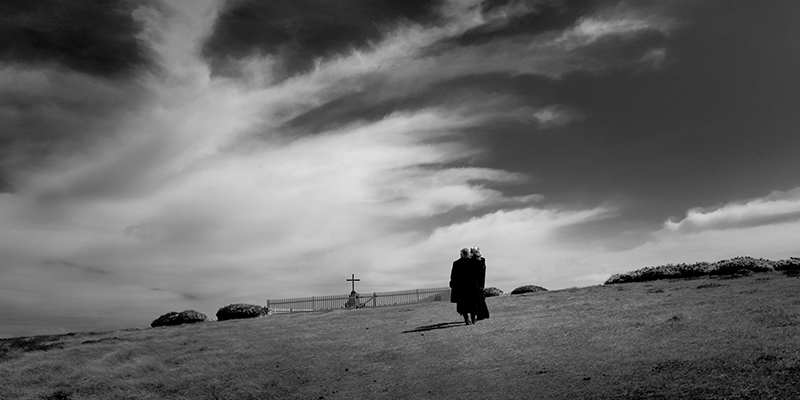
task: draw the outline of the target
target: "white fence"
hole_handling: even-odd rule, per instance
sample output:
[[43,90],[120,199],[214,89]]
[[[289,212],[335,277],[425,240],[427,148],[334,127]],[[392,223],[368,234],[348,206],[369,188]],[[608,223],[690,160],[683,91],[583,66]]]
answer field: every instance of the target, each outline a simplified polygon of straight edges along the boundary
[[344,295],[316,296],[299,298],[267,300],[267,307],[270,313],[283,313],[306,312],[345,308],[375,307],[433,301],[449,300],[450,288],[443,287],[439,288],[419,289],[387,292],[377,292],[370,294],[358,294],[354,296]]

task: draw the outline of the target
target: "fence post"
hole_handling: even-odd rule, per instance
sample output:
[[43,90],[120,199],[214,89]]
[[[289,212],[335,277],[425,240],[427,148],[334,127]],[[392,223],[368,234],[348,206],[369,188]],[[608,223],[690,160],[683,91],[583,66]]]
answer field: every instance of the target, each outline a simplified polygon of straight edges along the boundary
[[419,289],[416,289],[417,302],[421,301],[420,300],[419,293]]
[[312,296],[311,301],[312,299],[312,310],[314,311],[316,310],[315,301],[315,296]]

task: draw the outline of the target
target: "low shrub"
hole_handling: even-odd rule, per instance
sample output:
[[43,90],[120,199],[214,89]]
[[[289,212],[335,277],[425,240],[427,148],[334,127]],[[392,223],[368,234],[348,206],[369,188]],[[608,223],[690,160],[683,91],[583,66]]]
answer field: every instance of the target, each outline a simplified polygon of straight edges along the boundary
[[609,284],[633,282],[639,282],[663,279],[687,278],[711,275],[725,275],[733,277],[741,277],[757,272],[770,272],[778,270],[800,270],[800,258],[792,257],[786,260],[774,261],[766,259],[743,256],[716,262],[712,264],[705,262],[700,262],[692,264],[670,264],[659,266],[648,267],[620,274],[613,275],[606,280],[605,284]]
[[537,292],[543,291],[547,291],[547,289],[539,286],[533,285],[525,285],[527,286],[522,286],[515,289],[511,292],[512,295]]
[[712,264],[712,269],[710,272],[711,275],[728,275],[736,273],[742,270],[748,270],[754,272],[771,272],[775,270],[774,265],[775,262],[767,259],[747,257],[736,257],[731,259],[719,261]]
[[255,318],[268,315],[268,309],[265,307],[257,305],[237,303],[239,304],[232,304],[219,309],[216,314],[218,321],[237,319]]
[[783,271],[800,271],[800,258],[796,257],[791,257],[788,259],[776,261],[774,266],[776,270]]
[[503,294],[503,291],[495,287],[488,287],[483,290],[484,297],[494,297],[499,296]]
[[639,282],[671,278],[687,278],[707,275],[712,268],[710,264],[706,262],[691,264],[669,264],[660,266],[648,267],[625,273],[612,275],[604,284],[635,282]]
[[59,341],[59,336],[55,335],[41,335],[39,336],[14,338],[8,339],[0,339],[0,362],[5,360],[19,357],[21,353],[40,351],[46,351],[54,349],[60,349],[64,348],[64,343]]
[[168,326],[173,326],[185,324],[204,322],[208,321],[207,315],[194,310],[186,310],[181,312],[169,312],[159,317],[151,323],[151,327]]

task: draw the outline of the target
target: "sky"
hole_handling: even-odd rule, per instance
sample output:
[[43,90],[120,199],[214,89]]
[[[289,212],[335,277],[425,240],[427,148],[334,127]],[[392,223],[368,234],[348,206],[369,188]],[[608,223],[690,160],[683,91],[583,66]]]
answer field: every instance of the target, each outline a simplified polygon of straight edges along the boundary
[[702,1],[420,0],[100,0],[92,2],[10,0],[0,3],[0,337],[144,327],[165,312],[194,309],[213,317],[217,309],[231,303],[265,304],[270,299],[349,293],[352,273],[359,293],[447,286],[452,262],[463,247],[479,246],[487,260],[487,284],[505,291],[531,284],[556,289],[602,284],[610,275],[666,263],[713,261],[739,256],[782,259],[800,255],[800,111],[800,3],[795,1],[747,2]]

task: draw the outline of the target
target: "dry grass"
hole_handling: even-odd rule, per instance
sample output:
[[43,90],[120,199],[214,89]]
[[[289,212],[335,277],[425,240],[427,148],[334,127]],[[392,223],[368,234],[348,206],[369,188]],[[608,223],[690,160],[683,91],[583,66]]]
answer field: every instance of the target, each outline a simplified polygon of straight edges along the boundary
[[262,399],[428,398],[437,399],[484,398],[710,399],[792,399],[800,397],[800,289],[800,279],[774,272],[733,279],[706,278],[622,284],[488,298],[492,318],[470,326],[463,326],[451,303],[440,302],[372,309],[344,310],[147,329],[87,333],[0,341],[0,398],[47,399]]

